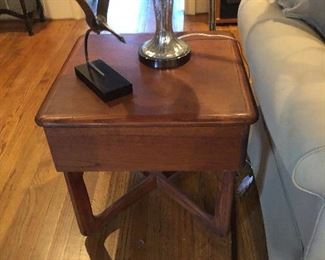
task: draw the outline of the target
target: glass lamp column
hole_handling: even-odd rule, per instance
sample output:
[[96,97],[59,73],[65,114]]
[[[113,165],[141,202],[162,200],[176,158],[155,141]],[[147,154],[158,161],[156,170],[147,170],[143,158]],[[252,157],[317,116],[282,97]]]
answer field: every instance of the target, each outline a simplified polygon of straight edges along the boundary
[[177,38],[173,31],[172,24],[173,0],[153,0],[155,14],[156,20],[156,31],[153,38],[142,45],[139,50],[139,58],[141,62],[153,68],[162,69],[174,68],[184,64],[190,59],[191,51],[189,46],[183,41]]

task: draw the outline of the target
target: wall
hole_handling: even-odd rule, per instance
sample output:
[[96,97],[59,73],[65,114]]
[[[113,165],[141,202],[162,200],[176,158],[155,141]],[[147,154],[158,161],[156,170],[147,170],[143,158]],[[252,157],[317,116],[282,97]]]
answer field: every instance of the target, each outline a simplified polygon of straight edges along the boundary
[[43,5],[46,17],[52,19],[65,19],[70,18],[79,19],[83,18],[83,13],[79,6],[78,5],[75,0],[43,0]]
[[209,9],[209,0],[185,0],[185,13],[188,15],[194,15],[200,13],[207,13]]
[[[65,19],[70,18],[79,19],[83,18],[83,14],[81,10],[77,4],[75,0],[43,0],[43,5],[45,10],[45,14],[47,18],[54,19]],[[208,13],[209,0],[185,0],[185,13],[190,15],[194,15],[198,13]],[[136,1],[138,0],[131,0]]]
[[209,0],[197,0],[195,1],[196,13],[207,13],[209,9],[208,6],[209,8]]

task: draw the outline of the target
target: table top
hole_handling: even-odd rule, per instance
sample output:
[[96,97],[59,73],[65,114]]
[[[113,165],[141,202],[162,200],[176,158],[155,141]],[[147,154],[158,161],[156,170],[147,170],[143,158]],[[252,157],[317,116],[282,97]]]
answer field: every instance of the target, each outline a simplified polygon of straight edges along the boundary
[[105,103],[99,98],[82,82],[75,76],[74,67],[79,64],[84,63],[83,38],[78,40],[42,105],[36,118],[36,122],[42,127],[77,127],[100,126],[140,126],[177,125],[250,124],[256,121],[257,116],[256,107],[237,46],[234,41],[227,39],[208,38],[200,36],[190,37],[185,39],[192,49],[192,57],[188,63],[175,69],[165,70],[152,69],[138,62],[138,48],[146,40],[151,38],[153,34],[130,34],[124,35],[127,43],[123,44],[110,35],[92,35],[89,40],[89,51],[91,59],[101,59],[126,78],[133,84],[133,94]]

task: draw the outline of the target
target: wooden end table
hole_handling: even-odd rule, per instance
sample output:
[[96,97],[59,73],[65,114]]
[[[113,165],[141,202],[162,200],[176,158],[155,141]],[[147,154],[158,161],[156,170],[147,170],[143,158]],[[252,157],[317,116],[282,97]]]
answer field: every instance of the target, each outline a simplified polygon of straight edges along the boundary
[[[83,47],[83,39],[78,40],[40,109],[35,121],[44,129],[57,171],[64,172],[66,181],[80,230],[84,236],[97,231],[120,212],[152,190],[158,187],[187,210],[200,219],[219,235],[226,235],[229,226],[234,186],[234,174],[244,162],[246,157],[246,147],[250,124],[256,121],[257,115],[255,104],[236,43],[226,39],[211,40],[210,38],[196,37],[186,39],[192,49],[192,58],[188,63],[176,69],[168,70],[154,70],[138,62],[138,47],[153,35],[147,34],[125,35],[127,44],[122,44],[109,35],[94,36],[90,38],[90,53],[92,57],[99,57],[133,83],[133,94],[107,103],[102,101],[74,75],[74,66],[84,62]],[[106,170],[131,170],[144,171],[146,178],[99,215],[94,216],[83,178],[83,171],[104,171]],[[215,214],[211,215],[203,211],[170,183],[178,176],[165,171],[203,171],[213,170],[219,172],[221,181],[215,206]]]

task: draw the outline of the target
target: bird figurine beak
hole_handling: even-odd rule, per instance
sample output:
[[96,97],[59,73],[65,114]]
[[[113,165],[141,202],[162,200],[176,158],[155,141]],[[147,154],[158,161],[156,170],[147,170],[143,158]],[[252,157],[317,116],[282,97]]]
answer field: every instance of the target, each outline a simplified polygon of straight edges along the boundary
[[106,18],[100,15],[99,14],[96,18],[97,23],[101,30],[104,30],[109,32],[115,36],[118,40],[124,43],[126,43],[125,38],[120,35],[113,30],[107,23]]

